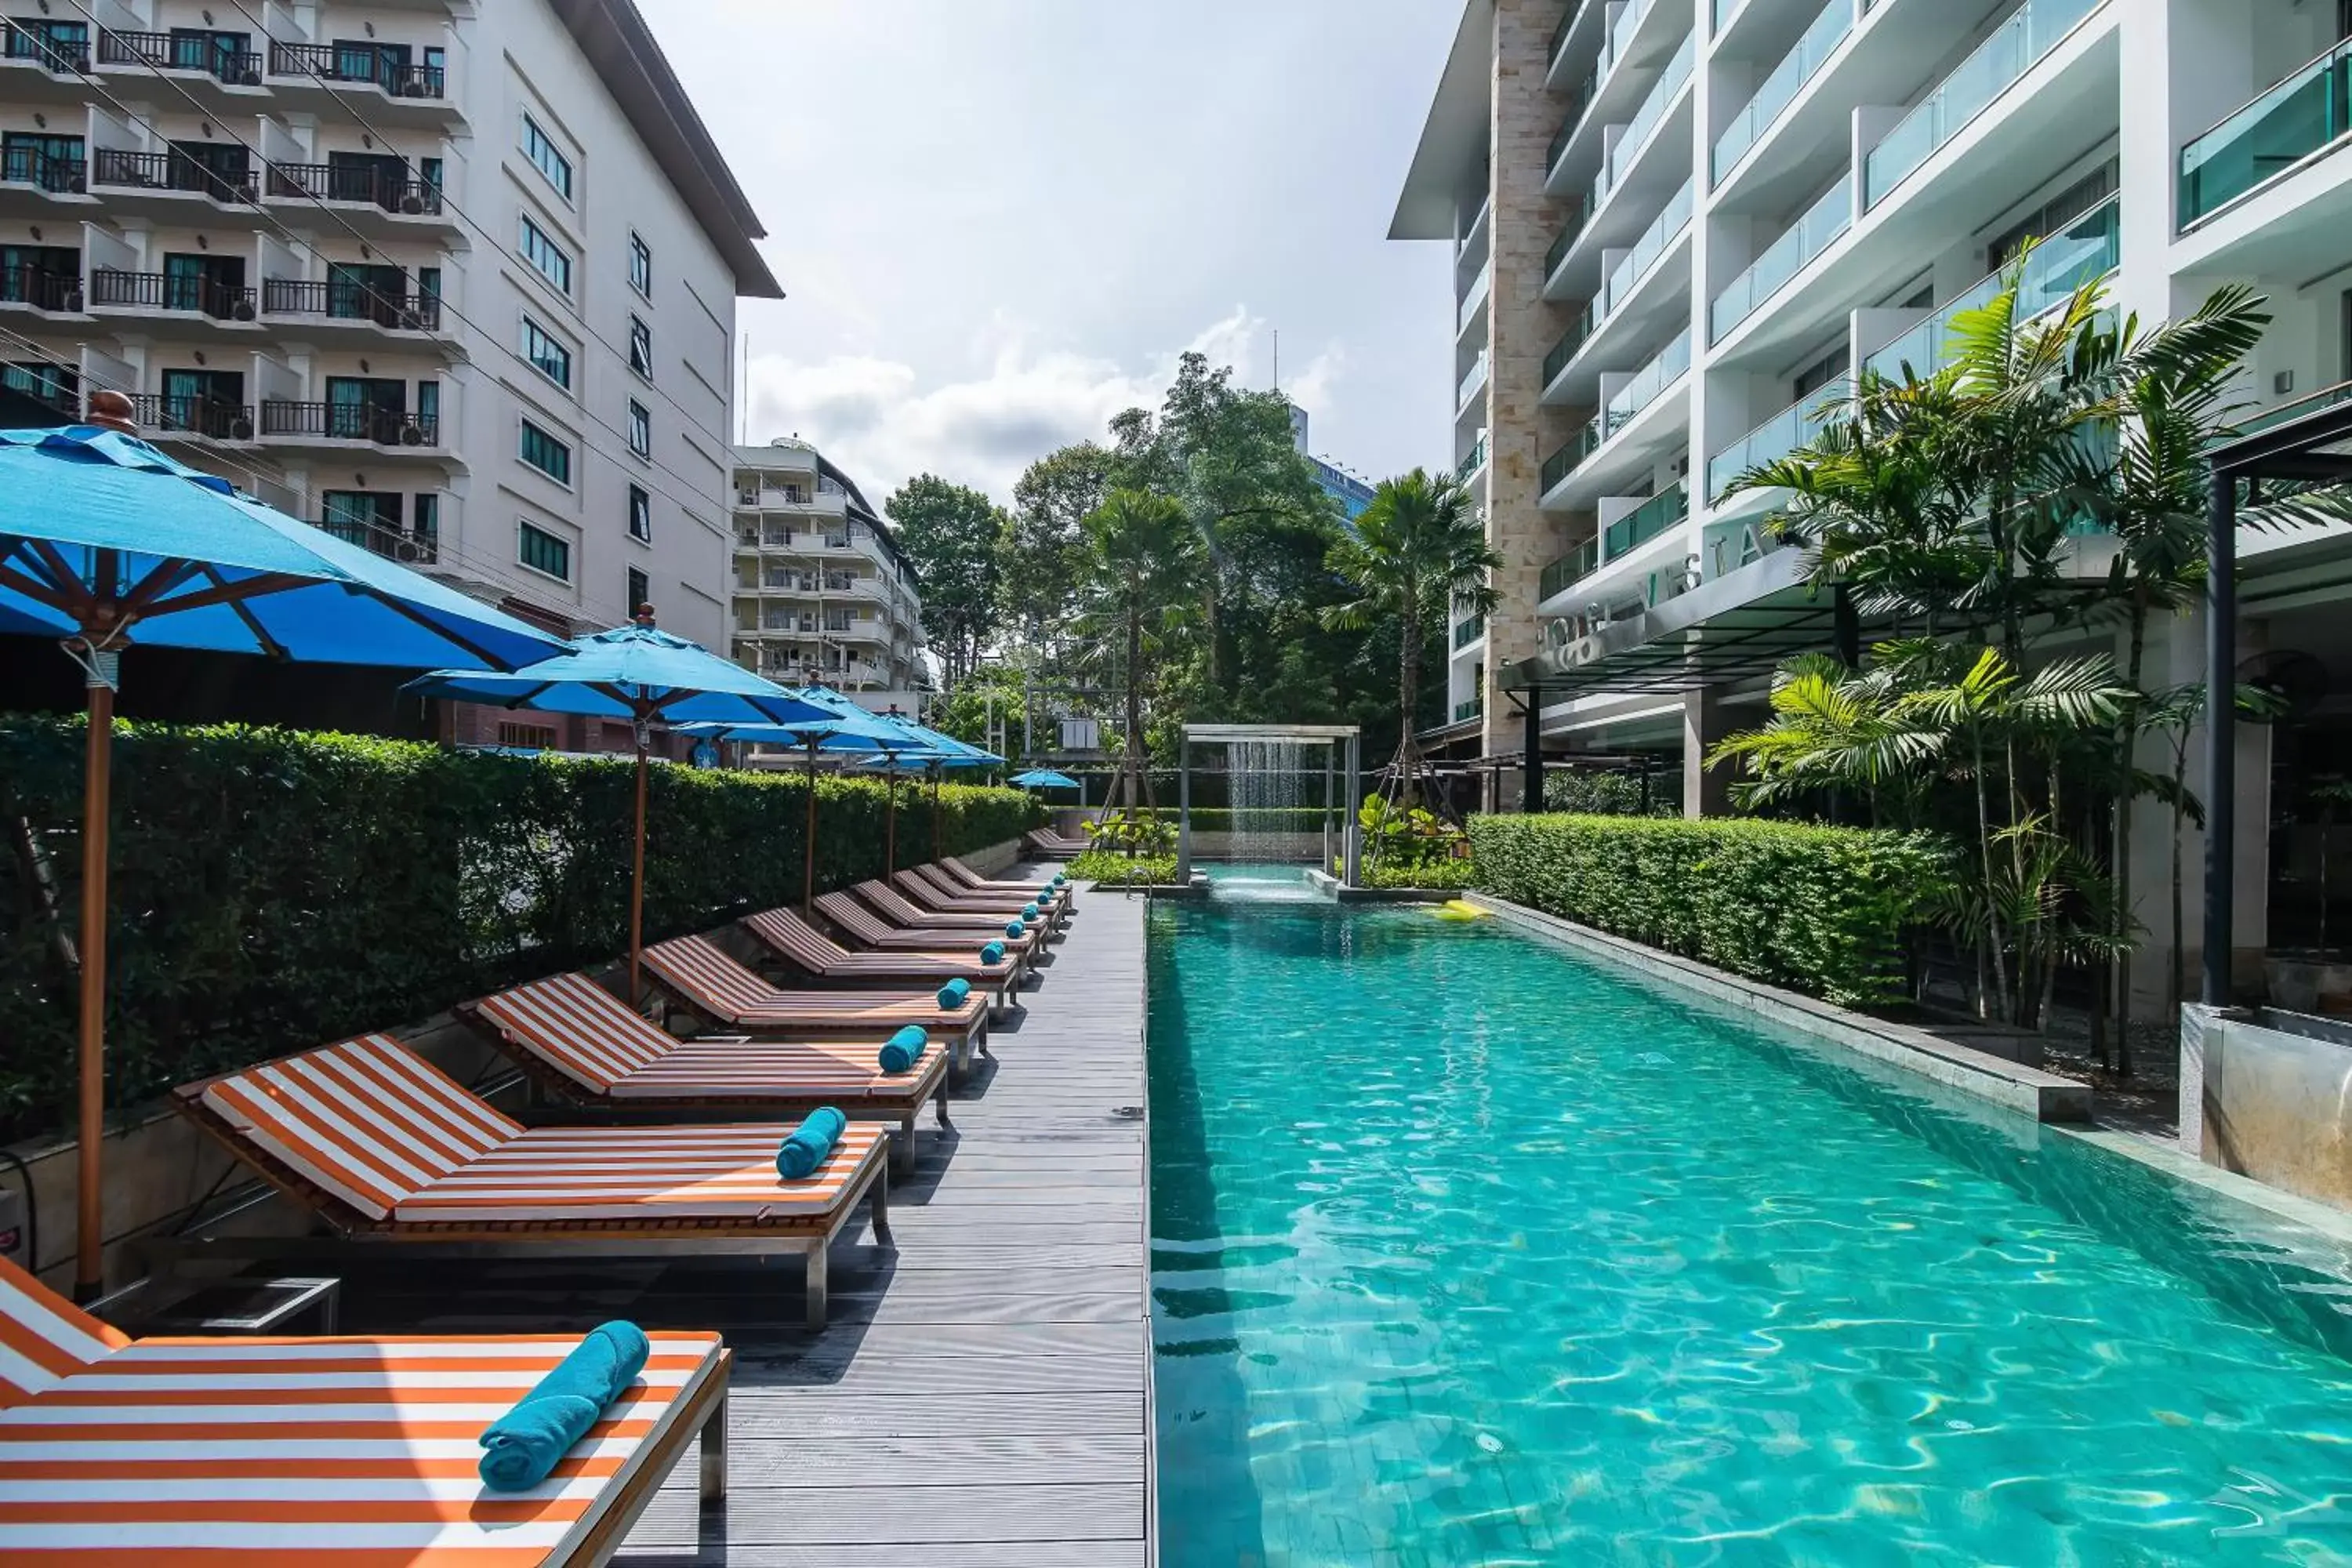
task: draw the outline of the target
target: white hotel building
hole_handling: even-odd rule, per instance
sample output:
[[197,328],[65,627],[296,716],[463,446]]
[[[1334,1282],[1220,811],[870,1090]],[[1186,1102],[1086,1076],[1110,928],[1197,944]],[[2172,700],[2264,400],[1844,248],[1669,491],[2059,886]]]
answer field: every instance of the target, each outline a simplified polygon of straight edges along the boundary
[[131,395],[141,428],[299,514],[564,631],[614,624],[648,599],[669,629],[724,647],[731,580],[729,479],[737,297],[782,293],[756,247],[759,222],[631,0],[16,0],[0,7],[0,377],[15,423],[110,390]]
[[[1759,535],[1769,495],[1723,496],[1731,476],[1796,444],[1805,417],[1860,366],[1933,365],[1951,312],[1982,300],[2026,236],[2046,238],[2027,268],[2028,302],[2056,302],[2078,279],[2110,274],[2113,300],[2150,321],[2186,310],[2227,280],[2256,285],[2276,316],[2246,394],[2262,405],[2336,395],[2352,373],[2352,3],[2316,0],[1469,0],[1394,218],[1392,238],[1442,241],[1454,254],[1456,402],[1453,455],[1484,506],[1503,568],[1498,611],[1454,628],[1445,743],[1455,756],[1523,757],[1528,682],[1541,681],[1536,724],[1547,757],[1642,754],[1682,773],[1686,811],[1712,809],[1724,782],[1695,765],[1706,744],[1759,718],[1770,663],[1795,648],[1832,647],[1839,607],[1798,584],[1795,558]],[[2246,535],[2242,543],[2243,656],[2293,648],[2352,695],[2351,541]],[[2243,727],[2240,942],[2261,946],[2264,866],[2277,908],[2295,834],[2265,846],[2274,746],[2352,763],[2324,698],[2295,732]],[[2201,677],[2197,616],[2165,628],[2173,679]],[[1499,773],[1496,804],[1517,804],[1521,773]],[[2097,542],[2084,542],[2080,570],[2104,572]]]

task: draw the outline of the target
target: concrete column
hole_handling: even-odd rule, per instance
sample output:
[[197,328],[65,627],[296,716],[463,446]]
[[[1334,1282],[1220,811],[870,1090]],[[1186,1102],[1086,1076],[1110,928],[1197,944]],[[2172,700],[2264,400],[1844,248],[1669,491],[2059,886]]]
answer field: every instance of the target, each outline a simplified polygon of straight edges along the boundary
[[1684,728],[1684,815],[1689,819],[1729,815],[1728,787],[1732,775],[1725,770],[1707,770],[1703,765],[1707,751],[1728,732],[1730,726],[1723,720],[1718,700],[1711,690],[1689,692],[1685,696]]

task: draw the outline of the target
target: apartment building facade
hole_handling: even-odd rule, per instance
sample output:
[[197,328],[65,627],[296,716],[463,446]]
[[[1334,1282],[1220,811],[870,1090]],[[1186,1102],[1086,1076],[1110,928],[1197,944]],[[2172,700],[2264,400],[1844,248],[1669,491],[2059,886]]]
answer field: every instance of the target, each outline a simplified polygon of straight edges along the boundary
[[[1454,627],[1448,685],[1454,722],[1433,738],[1459,756],[1521,757],[1532,733],[1547,757],[1680,755],[1687,812],[1717,809],[1723,780],[1697,765],[1706,745],[1758,720],[1773,661],[1869,633],[1834,596],[1804,586],[1798,561],[1760,526],[1776,497],[1726,491],[1735,475],[1793,448],[1860,368],[1931,370],[1954,312],[1987,300],[2029,236],[2023,308],[2048,309],[2084,279],[2106,277],[2114,303],[2151,321],[2185,311],[2225,281],[2259,288],[2275,318],[2242,394],[2258,409],[2294,410],[2352,378],[2351,5],[2320,0],[1469,0],[1394,218],[1391,237],[1444,242],[1454,256],[1455,462],[1478,496],[1503,566],[1498,610]],[[2344,539],[2325,534],[2242,539],[2249,586],[2241,655],[2293,648],[2352,679],[2352,639],[2340,635]],[[2260,947],[2273,734],[2251,725],[2242,744],[2241,940]],[[2162,626],[2154,679],[2194,679],[2202,668],[2198,616]],[[1499,773],[1493,804],[1517,804],[1521,770]],[[2102,543],[2086,540],[2074,570],[2104,573]],[[2162,887],[2169,868],[2152,849],[2141,885]],[[2169,847],[2169,823],[2152,823],[2139,843]]]
[[142,431],[295,514],[564,632],[616,624],[645,601],[680,634],[724,647],[730,577],[727,487],[737,297],[782,295],[756,247],[761,225],[631,0],[425,0],[373,5],[316,0],[24,0],[0,20],[0,387],[68,416],[101,390],[127,394]]
[[779,681],[822,683],[849,693],[870,710],[917,712],[929,681],[921,658],[920,586],[887,521],[869,505],[853,480],[804,441],[780,437],[767,446],[734,448],[730,476],[733,539],[731,653],[742,666]]

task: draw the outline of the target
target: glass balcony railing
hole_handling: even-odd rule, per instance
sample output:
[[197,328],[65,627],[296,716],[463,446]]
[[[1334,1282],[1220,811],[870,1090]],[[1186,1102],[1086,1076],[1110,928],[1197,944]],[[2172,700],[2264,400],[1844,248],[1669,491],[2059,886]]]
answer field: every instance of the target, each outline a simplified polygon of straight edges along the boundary
[[1482,615],[1476,615],[1458,624],[1454,632],[1453,646],[1455,650],[1460,650],[1477,641],[1485,634],[1486,617]]
[[1711,302],[1709,316],[1710,342],[1718,342],[1786,285],[1794,276],[1852,226],[1851,195],[1848,180],[1841,177],[1813,205],[1768,247]]
[[1486,384],[1489,370],[1489,353],[1482,350],[1459,384],[1457,391],[1457,411],[1466,406],[1471,401]]
[[1693,213],[1694,183],[1686,180],[1633,246],[1612,270],[1604,284],[1601,313],[1603,317],[1615,311],[1689,226]]
[[1456,703],[1453,711],[1454,721],[1458,723],[1478,719],[1482,714],[1482,699],[1475,697]]
[[1587,540],[1544,568],[1539,580],[1539,602],[1546,602],[1597,570],[1600,563],[1600,539],[1596,536]]
[[1547,388],[1570,363],[1591,334],[1598,318],[1593,306],[1589,303],[1577,321],[1547,354],[1542,368],[1543,384]]
[[1539,473],[1539,498],[1558,486],[1597,449],[1601,442],[1600,421],[1597,416],[1544,461]]
[[2184,229],[2294,166],[2352,132],[2352,41],[2347,39],[2183,146],[2179,152],[2178,219]]
[[2263,410],[2244,419],[2234,429],[2233,436],[2239,437],[2257,434],[2352,400],[2352,381],[2347,381]]
[[[2021,268],[2015,316],[2027,321],[2063,303],[2082,284],[2116,271],[2120,260],[2119,204],[2113,197],[2035,247]],[[1944,364],[1953,320],[1960,313],[1984,306],[2000,293],[2008,279],[2005,271],[1987,277],[1864,362],[1864,372],[1899,380],[1907,363],[1915,375],[1925,379]]]
[[1732,121],[1714,145],[1712,174],[1718,183],[1777,121],[1852,30],[1854,15],[1853,0],[1828,0],[1828,4],[1782,59],[1763,80],[1746,107]]
[[1871,208],[1999,98],[2105,0],[2028,0],[1866,155],[1864,174],[1864,205]]
[[1592,211],[1592,203],[1588,199],[1580,199],[1570,214],[1562,228],[1548,250],[1546,260],[1546,275],[1547,280],[1559,270],[1575,242],[1590,222]]
[[1810,441],[1852,395],[1853,378],[1841,376],[1775,414],[1709,459],[1706,475],[1710,500],[1720,500],[1734,480],[1749,469],[1781,459]]
[[1489,451],[1489,432],[1481,429],[1471,450],[1457,466],[1455,476],[1459,481],[1466,483],[1486,464]]
[[[1689,82],[1695,65],[1696,35],[1689,33],[1621,133],[1602,168],[1601,194],[1617,185],[1651,138],[1683,88]],[[1628,7],[1628,16],[1635,7]]]
[[1608,526],[1601,534],[1601,560],[1603,564],[1621,557],[1687,519],[1689,508],[1688,483],[1678,480],[1674,486],[1643,502],[1639,508]]
[[1666,391],[1680,381],[1689,369],[1692,352],[1689,330],[1684,330],[1607,402],[1601,415],[1603,438],[1613,437]]
[[1457,333],[1465,331],[1489,296],[1493,279],[1493,266],[1491,261],[1481,269],[1462,300],[1458,312]]
[[1467,248],[1473,237],[1477,236],[1482,226],[1491,216],[1492,198],[1490,194],[1467,224],[1461,227],[1455,238],[1455,254],[1457,258]]
[[1548,175],[1557,166],[1570,142],[1590,110],[1598,84],[1596,74],[1589,70],[1580,80],[1569,89],[1567,108],[1559,127],[1549,146],[1544,167]]

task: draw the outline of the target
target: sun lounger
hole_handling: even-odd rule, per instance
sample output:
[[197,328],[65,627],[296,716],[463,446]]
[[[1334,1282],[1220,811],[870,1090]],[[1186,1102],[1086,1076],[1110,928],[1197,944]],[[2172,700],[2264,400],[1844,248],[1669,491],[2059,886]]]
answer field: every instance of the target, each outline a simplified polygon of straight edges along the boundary
[[1018,937],[1007,935],[1008,920],[991,926],[983,921],[966,927],[938,927],[926,924],[898,922],[886,919],[845,891],[820,895],[815,901],[817,910],[849,942],[865,949],[904,952],[976,951],[990,942],[1003,942],[1008,955],[1016,959],[1025,970],[1032,970],[1046,934],[1041,921]]
[[227,1563],[245,1568],[396,1563],[405,1568],[519,1568],[605,1562],[699,1433],[702,1500],[724,1497],[726,1403],[730,1355],[714,1333],[655,1332],[645,1370],[541,1485],[524,1491],[492,1492],[478,1478],[478,1434],[579,1343],[579,1335],[132,1340],[78,1310],[12,1265],[0,1260],[0,1561],[16,1565]]
[[[962,941],[969,934],[984,941],[1002,935],[1013,915],[973,911],[943,911],[919,906],[889,882],[875,879],[856,884],[850,891],[892,925],[903,931],[935,932],[942,940]],[[1032,936],[1050,934],[1050,923],[1042,921]]]
[[853,952],[816,930],[793,910],[776,909],[748,916],[740,923],[771,952],[817,981],[847,986],[937,986],[961,977],[976,992],[991,994],[999,1016],[1009,1011],[1025,969],[1021,960],[1009,952],[993,964],[980,959],[980,944],[939,945],[927,951]]
[[888,1244],[883,1126],[852,1122],[824,1163],[805,1180],[784,1182],[774,1163],[788,1125],[524,1128],[390,1037],[376,1034],[178,1088],[176,1106],[350,1243],[489,1245],[501,1251],[568,1256],[796,1252],[807,1257],[809,1322],[822,1327],[826,1303],[826,1250],[870,1193],[876,1238]]
[[673,1037],[583,974],[572,973],[542,980],[460,1005],[457,1014],[477,1026],[536,1081],[562,1099],[608,1110],[658,1113],[674,1121],[687,1112],[725,1111],[738,1118],[793,1119],[826,1104],[840,1108],[854,1120],[896,1121],[899,1131],[893,1147],[902,1171],[912,1165],[916,1121],[926,1100],[935,1102],[939,1126],[950,1127],[947,1094],[950,1045],[934,1040],[909,1071],[887,1075],[877,1063],[881,1035],[867,1042],[763,1042],[716,1037],[684,1042]]
[[1036,901],[1048,929],[1057,928],[1068,915],[1067,905],[1059,901],[1049,902],[1014,895],[974,893],[955,884],[936,868],[926,867],[898,873],[891,880],[903,894],[921,907],[941,912],[995,915],[1001,921],[1017,916],[1029,901]]
[[[1042,882],[983,879],[960,858],[947,857],[933,864],[933,869],[945,872],[949,885],[973,893],[1022,897],[1024,900],[1036,895]],[[1066,908],[1074,903],[1072,892],[1066,883],[1047,894],[1055,903]]]
[[1036,829],[1024,836],[1024,846],[1049,859],[1069,859],[1084,853],[1091,847],[1084,837],[1071,837],[1049,829]]
[[782,990],[730,957],[707,937],[688,936],[656,944],[643,952],[646,972],[664,993],[712,1026],[761,1037],[834,1038],[877,1042],[903,1026],[915,1024],[958,1046],[957,1069],[967,1069],[974,1043],[985,1053],[988,1005],[978,990],[954,1009],[942,1007],[932,991],[888,994],[867,991]]

